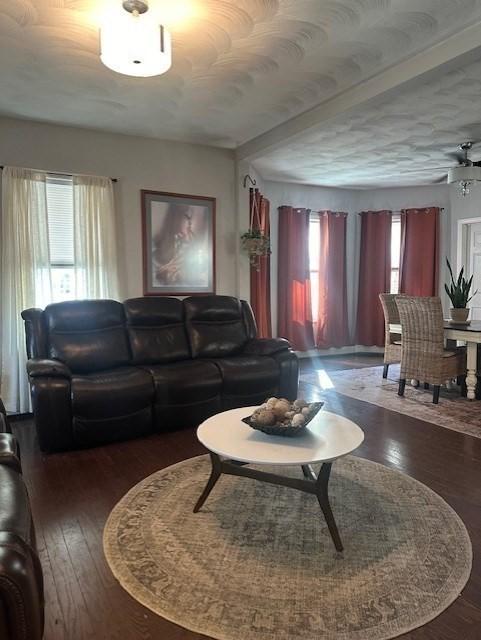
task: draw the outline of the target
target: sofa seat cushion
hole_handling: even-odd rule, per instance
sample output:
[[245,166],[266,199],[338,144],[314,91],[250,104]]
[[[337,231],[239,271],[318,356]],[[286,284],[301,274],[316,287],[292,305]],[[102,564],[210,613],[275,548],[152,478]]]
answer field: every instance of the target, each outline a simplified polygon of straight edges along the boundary
[[207,361],[198,361],[190,360],[171,364],[146,366],[142,367],[153,377],[155,388],[155,404],[179,405],[204,401],[220,394],[222,386],[222,382],[220,372],[214,363]]
[[72,414],[85,418],[98,419],[108,418],[133,414],[152,405],[154,394],[154,389],[151,375],[146,371],[140,368],[127,366],[86,375],[74,375],[71,382],[72,402]]
[[228,358],[212,360],[221,372],[223,384],[223,394],[230,396],[239,396],[258,395],[264,392],[276,390],[279,384],[279,367],[276,361],[272,357],[249,355],[251,356],[233,356]]

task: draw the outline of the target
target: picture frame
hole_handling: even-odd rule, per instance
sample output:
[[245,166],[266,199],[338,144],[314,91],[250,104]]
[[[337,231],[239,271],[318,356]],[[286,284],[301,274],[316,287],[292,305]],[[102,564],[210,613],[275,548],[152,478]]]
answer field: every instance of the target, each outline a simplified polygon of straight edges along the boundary
[[141,190],[143,270],[144,296],[180,296],[207,295],[215,293],[215,229],[216,199],[212,197],[181,194],[148,190]]

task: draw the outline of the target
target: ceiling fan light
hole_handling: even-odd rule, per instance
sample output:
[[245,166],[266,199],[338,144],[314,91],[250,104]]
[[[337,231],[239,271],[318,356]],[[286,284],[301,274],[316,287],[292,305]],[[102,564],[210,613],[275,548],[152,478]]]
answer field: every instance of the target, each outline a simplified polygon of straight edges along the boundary
[[466,182],[481,181],[481,167],[475,166],[459,166],[449,170],[448,175],[448,184],[458,182]]
[[146,15],[135,11],[131,13],[125,12],[116,19],[104,24],[100,30],[100,58],[105,66],[121,74],[139,77],[149,77],[165,73],[172,65],[172,53],[170,33],[161,25],[157,24]]
[[460,194],[464,197],[468,196],[470,193],[470,187],[474,183],[470,182],[463,181],[458,184]]

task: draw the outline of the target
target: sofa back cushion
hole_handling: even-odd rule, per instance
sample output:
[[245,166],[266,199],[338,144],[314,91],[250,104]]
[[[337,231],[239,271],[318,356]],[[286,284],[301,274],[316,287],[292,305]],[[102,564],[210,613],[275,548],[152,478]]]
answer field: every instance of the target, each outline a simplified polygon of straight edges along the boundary
[[193,358],[224,357],[240,352],[248,339],[240,301],[236,298],[228,296],[204,296],[184,299],[187,333]]
[[130,363],[130,355],[125,324],[123,305],[113,300],[86,300],[84,301],[70,301],[48,305],[44,311],[47,331],[48,349],[48,357],[57,359],[67,364],[74,373],[86,373],[124,365]]
[[127,322],[127,327],[132,356],[132,363],[137,364],[159,364],[183,360],[190,358],[190,353],[184,323],[184,310],[182,302],[175,298],[151,298],[146,297],[127,300],[124,305]]

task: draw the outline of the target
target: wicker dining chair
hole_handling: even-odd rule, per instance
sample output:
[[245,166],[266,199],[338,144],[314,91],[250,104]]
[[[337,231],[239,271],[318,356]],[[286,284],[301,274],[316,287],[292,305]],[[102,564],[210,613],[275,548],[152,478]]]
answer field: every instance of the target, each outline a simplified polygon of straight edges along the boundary
[[396,303],[397,294],[392,294],[382,293],[378,295],[384,312],[385,328],[385,340],[384,357],[383,378],[386,379],[388,374],[389,365],[401,362],[401,336],[390,331],[390,324],[400,324],[399,312]]
[[464,347],[452,349],[444,349],[444,322],[441,301],[440,297],[418,297],[400,295],[396,298],[402,329],[401,367],[398,395],[403,396],[407,379],[416,379],[424,382],[425,386],[433,384],[433,403],[437,404],[439,400],[440,386],[452,378],[466,374],[466,351]]

